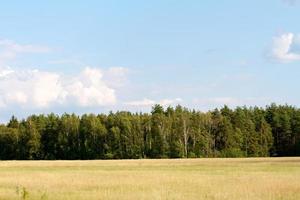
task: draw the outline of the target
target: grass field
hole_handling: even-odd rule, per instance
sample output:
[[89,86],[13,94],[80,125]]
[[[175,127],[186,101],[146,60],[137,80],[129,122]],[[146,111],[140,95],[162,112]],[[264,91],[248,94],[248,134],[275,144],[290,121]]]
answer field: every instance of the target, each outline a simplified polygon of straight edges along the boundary
[[0,161],[0,199],[10,200],[11,199],[78,199],[126,199],[130,200],[139,199],[174,199],[178,200],[187,199],[226,199],[230,200],[239,199],[289,199],[300,200],[300,158],[247,158],[243,159],[187,159],[165,160],[124,160],[102,161]]

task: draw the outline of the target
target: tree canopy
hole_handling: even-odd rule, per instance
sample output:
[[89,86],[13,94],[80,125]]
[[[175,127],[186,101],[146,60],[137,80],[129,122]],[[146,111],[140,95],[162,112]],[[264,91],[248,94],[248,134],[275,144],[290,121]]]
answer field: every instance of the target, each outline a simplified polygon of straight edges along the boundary
[[140,113],[120,112],[105,114],[85,114],[81,116],[70,114],[57,115],[53,114],[45,115],[33,115],[19,121],[14,115],[7,124],[0,126],[0,159],[4,160],[17,159],[123,159],[146,158],[183,158],[206,157],[242,157],[277,156],[300,156],[300,109],[291,106],[271,104],[265,108],[239,107],[232,109],[226,106],[212,111],[202,112],[188,109],[181,106],[164,108],[159,105],[155,105],[150,113]]

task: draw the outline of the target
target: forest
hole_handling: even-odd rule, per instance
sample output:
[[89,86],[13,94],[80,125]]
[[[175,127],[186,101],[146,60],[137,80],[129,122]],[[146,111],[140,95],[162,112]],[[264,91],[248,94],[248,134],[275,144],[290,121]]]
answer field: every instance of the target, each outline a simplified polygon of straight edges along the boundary
[[52,114],[44,115],[31,115],[25,119],[19,120],[13,115],[7,124],[0,125],[0,160],[49,160],[64,159],[69,160],[74,159],[126,159],[149,158],[189,158],[212,157],[255,157],[278,156],[300,156],[300,109],[292,106],[272,104],[264,108],[256,107],[239,107],[232,109],[227,106],[207,112],[192,110],[180,106],[164,108],[160,105],[153,106],[151,113],[132,113],[123,111],[105,114],[85,114],[81,116],[66,113],[61,115]]

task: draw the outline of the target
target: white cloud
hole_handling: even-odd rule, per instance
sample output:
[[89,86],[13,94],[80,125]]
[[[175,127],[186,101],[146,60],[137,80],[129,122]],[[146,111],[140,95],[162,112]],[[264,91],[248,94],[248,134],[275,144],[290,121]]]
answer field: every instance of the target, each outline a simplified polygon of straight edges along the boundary
[[151,106],[157,103],[153,100],[149,100],[151,99],[144,98],[143,100],[133,101],[125,103],[125,105],[134,106],[143,106],[141,107],[147,106]]
[[65,86],[64,96],[65,96],[73,101],[77,102],[80,106],[88,106],[107,105],[111,105],[116,103],[116,99],[115,90],[109,87],[103,80],[103,72],[100,70],[87,67],[83,71],[80,75],[72,79],[70,83]]
[[50,51],[50,48],[43,46],[39,45],[25,44],[26,45],[19,44],[11,40],[1,39],[0,40],[0,64],[2,64],[2,65],[8,61],[16,58],[18,54],[31,53],[46,53]]
[[114,87],[117,88],[123,86],[127,81],[127,76],[129,71],[128,68],[120,67],[111,67],[103,72],[105,76],[104,75],[103,79],[110,87]]
[[[60,81],[60,75],[55,73],[41,71],[35,70],[13,70],[9,68],[4,69],[0,70],[0,74],[4,74],[0,78],[0,97],[2,101],[6,106],[13,105],[29,105],[40,107],[44,107],[48,106],[51,102],[55,102],[59,98],[61,93],[63,89]],[[6,73],[9,71],[11,73]]]
[[181,101],[182,103],[182,99],[180,98],[177,98],[173,99],[163,99],[158,102],[158,104],[159,104],[163,106],[167,106],[180,103]]
[[15,72],[9,68],[5,68],[1,70],[0,71],[0,78],[3,77],[4,77],[10,74],[11,73]]
[[33,79],[29,81],[29,85],[33,86],[32,87],[32,95],[31,97],[33,101],[39,107],[47,107],[50,103],[55,102],[61,98],[61,94],[63,93],[64,89],[62,85],[61,84],[61,78],[59,74],[51,73],[49,72],[33,71],[32,78]]
[[296,35],[292,33],[286,33],[274,38],[273,37],[273,42],[271,56],[274,59],[281,62],[287,62],[296,61],[300,60],[300,35]]
[[6,96],[6,101],[10,102],[14,102],[22,104],[25,104],[28,100],[27,96],[24,92],[20,91],[16,91],[12,93],[7,93]]
[[0,107],[8,107],[16,105],[28,108],[44,108],[53,105],[67,105],[90,106],[99,106],[112,105],[116,103],[116,98],[115,89],[109,86],[103,79],[103,70],[87,67],[78,74],[72,77],[52,72],[33,70],[14,70],[10,68],[0,68]]
[[125,103],[125,105],[131,106],[142,107],[147,107],[152,106],[156,104],[159,104],[163,106],[167,106],[177,104],[181,102],[182,102],[182,100],[181,98],[169,99],[164,99],[157,101],[145,98],[143,100],[135,101],[133,101]]

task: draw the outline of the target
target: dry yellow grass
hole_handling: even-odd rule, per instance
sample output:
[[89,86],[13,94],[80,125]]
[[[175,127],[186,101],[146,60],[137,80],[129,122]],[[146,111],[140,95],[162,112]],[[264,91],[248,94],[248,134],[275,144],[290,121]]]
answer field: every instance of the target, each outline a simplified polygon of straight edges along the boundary
[[124,160],[102,161],[0,161],[0,199],[22,199],[23,197],[29,199],[53,199],[57,200],[61,199],[65,200],[72,199],[103,199],[107,200],[114,199],[142,200],[163,199],[172,199],[176,200],[189,199],[226,199],[230,200],[241,199],[267,199],[271,200],[282,199],[300,200],[300,158],[245,158],[243,159],[187,159],[165,160]]

